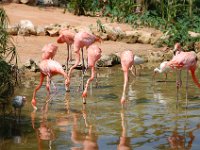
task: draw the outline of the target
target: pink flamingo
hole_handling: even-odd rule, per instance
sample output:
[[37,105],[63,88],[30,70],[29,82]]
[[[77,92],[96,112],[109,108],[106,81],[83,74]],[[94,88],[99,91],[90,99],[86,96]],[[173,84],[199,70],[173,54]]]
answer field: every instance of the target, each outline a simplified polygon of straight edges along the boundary
[[76,62],[75,63],[70,69],[68,74],[69,80],[67,81],[69,81],[68,85],[70,84],[70,80],[71,74],[73,70],[73,69],[77,67],[80,61],[80,48],[82,52],[82,71],[84,75],[84,63],[83,52],[83,48],[86,47],[86,49],[92,44],[96,42],[101,42],[101,38],[99,37],[84,31],[81,32],[77,33],[74,38],[74,46],[75,58]]
[[123,91],[121,99],[121,103],[122,105],[125,101],[125,98],[126,90],[128,82],[128,74],[130,68],[132,68],[130,67],[134,65],[134,56],[132,52],[133,51],[128,50],[123,52],[122,52],[120,57],[121,59],[121,63],[122,69],[124,73],[124,80]]
[[72,53],[71,46],[74,42],[74,38],[76,33],[71,30],[67,29],[62,29],[64,30],[60,30],[59,34],[60,34],[57,40],[57,43],[66,43],[67,45],[67,62],[66,60],[67,66],[67,71],[68,69],[68,64],[71,59],[72,61]]
[[54,45],[56,44],[50,43],[48,44],[46,44],[42,49],[42,53],[43,51],[42,56],[42,60],[49,59],[53,59],[55,55],[57,52],[58,46]]
[[[180,71],[183,69],[186,69],[187,70],[186,87],[186,104],[188,104],[187,96],[188,94],[188,71],[190,71],[192,76],[192,78],[195,84],[200,88],[200,84],[195,74],[196,67],[197,63],[197,56],[195,52],[191,51],[189,52],[181,52],[173,57],[172,60],[169,61],[166,65],[166,66],[170,66],[172,69],[176,69]],[[177,79],[179,78],[179,82],[181,78],[180,75],[180,73],[179,76]],[[177,83],[177,92],[179,87],[179,86]]]
[[95,73],[95,64],[97,61],[98,60],[99,60],[101,56],[101,52],[102,52],[100,48],[96,45],[93,45],[89,46],[87,50],[88,52],[88,68],[91,68],[91,76],[87,81],[86,86],[85,84],[85,88],[82,94],[83,100],[84,105],[86,103],[85,99],[87,96],[87,90],[90,82],[94,79]]
[[45,77],[47,76],[47,81],[46,88],[49,94],[50,92],[50,85],[49,85],[51,77],[58,74],[63,75],[65,79],[65,87],[67,87],[68,80],[68,76],[67,75],[64,71],[62,67],[59,63],[55,61],[50,59],[46,59],[46,60],[41,61],[39,65],[40,71],[40,82],[38,86],[34,89],[32,100],[32,105],[35,110],[37,110],[36,103],[36,93],[41,87]]

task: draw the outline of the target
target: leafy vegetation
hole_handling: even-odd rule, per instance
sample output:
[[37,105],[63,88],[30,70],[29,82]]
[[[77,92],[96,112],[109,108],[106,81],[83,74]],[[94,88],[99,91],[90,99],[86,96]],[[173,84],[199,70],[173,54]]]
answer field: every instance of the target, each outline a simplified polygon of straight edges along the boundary
[[99,14],[110,17],[112,21],[124,22],[130,24],[134,27],[142,26],[153,27],[161,30],[166,33],[171,37],[168,39],[163,41],[163,43],[171,46],[178,41],[182,43],[180,44],[186,45],[192,42],[199,41],[199,38],[191,38],[188,33],[188,31],[200,32],[200,0],[86,0],[88,1],[82,0],[67,0],[67,9],[74,12],[74,14],[78,15]]
[[[4,9],[2,8],[0,8],[0,99],[2,101],[1,99],[6,100],[5,98],[12,95],[14,91],[14,86],[16,82],[16,69],[18,69],[17,64],[17,58],[16,49],[12,41],[7,32],[8,20],[8,18]],[[14,65],[10,64],[14,62]]]

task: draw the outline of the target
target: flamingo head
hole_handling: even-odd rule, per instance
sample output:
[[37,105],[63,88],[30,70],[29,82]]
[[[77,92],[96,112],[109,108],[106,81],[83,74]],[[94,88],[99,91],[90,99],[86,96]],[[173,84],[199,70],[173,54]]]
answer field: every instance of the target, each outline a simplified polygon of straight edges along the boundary
[[60,34],[57,40],[57,43],[65,43],[65,38],[63,34]]
[[34,110],[37,110],[36,104],[36,100],[33,98],[31,102],[32,106],[33,106]]
[[120,101],[122,105],[125,104],[125,97],[122,97]]
[[87,92],[85,90],[82,94],[82,97],[85,98],[87,97]]
[[175,55],[177,51],[181,51],[181,47],[180,43],[176,43],[174,46],[173,52],[174,54]]
[[69,87],[70,83],[69,79],[66,79],[65,82],[65,88],[66,92],[70,92],[70,88]]

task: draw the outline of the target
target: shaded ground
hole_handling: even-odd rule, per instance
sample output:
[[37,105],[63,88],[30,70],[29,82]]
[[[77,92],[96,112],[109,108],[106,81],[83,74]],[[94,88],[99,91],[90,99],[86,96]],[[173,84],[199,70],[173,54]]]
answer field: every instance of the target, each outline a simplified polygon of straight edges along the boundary
[[[66,22],[72,26],[87,26],[92,24],[95,25],[98,18],[104,23],[109,22],[106,18],[93,17],[81,16],[74,16],[73,14],[66,12],[68,13],[63,14],[63,9],[50,7],[46,8],[35,7],[21,4],[17,4],[11,3],[3,6],[10,20],[10,24],[19,23],[20,20],[25,19],[32,21],[34,25],[41,25],[45,26],[54,23],[62,23]],[[39,61],[41,57],[41,50],[44,45],[51,42],[55,42],[57,37],[39,36],[32,36],[26,37],[18,36],[14,36],[13,38],[17,47],[19,56],[19,65],[21,65],[31,58],[36,61]],[[127,44],[122,42],[106,41],[100,45],[104,54],[107,54],[116,52],[120,52],[124,50],[129,49],[133,50],[136,54],[143,55],[147,55],[147,50],[151,50],[156,51],[163,48],[156,48],[149,44]],[[59,45],[59,51],[55,59],[62,63],[63,63],[66,56],[66,45]],[[132,28],[128,25],[124,24],[112,23],[113,26],[120,26],[123,30],[127,30]]]

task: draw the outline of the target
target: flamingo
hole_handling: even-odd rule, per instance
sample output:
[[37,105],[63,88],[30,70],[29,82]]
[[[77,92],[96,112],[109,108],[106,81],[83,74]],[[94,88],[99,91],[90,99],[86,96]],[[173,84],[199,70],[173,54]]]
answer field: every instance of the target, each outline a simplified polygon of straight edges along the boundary
[[58,46],[54,45],[56,44],[50,43],[48,44],[46,44],[42,49],[42,53],[43,51],[42,56],[42,60],[49,59],[53,59],[55,55],[57,52]]
[[60,34],[57,40],[57,43],[66,43],[67,45],[67,62],[66,60],[67,66],[67,71],[68,69],[68,65],[70,60],[72,60],[72,53],[71,46],[74,42],[74,38],[76,33],[74,31],[67,29],[62,29],[64,30],[60,30],[59,34]]
[[164,73],[165,75],[165,80],[166,82],[168,72],[171,70],[171,69],[172,68],[167,65],[168,61],[165,61],[163,62],[159,65],[160,66],[154,69],[154,73],[153,78],[155,78],[156,73]]
[[[84,63],[83,52],[83,48],[86,47],[86,49],[92,44],[96,42],[101,42],[101,38],[99,37],[84,31],[80,31],[82,32],[77,33],[74,38],[74,46],[75,58],[76,62],[75,63],[70,69],[68,75],[69,78],[68,83],[69,81],[68,85],[70,84],[70,80],[71,74],[73,70],[73,69],[77,67],[80,61],[80,48],[82,52],[82,71],[84,75]],[[68,90],[69,92],[69,88],[68,86]]]
[[41,87],[45,77],[47,77],[47,81],[46,88],[48,92],[49,93],[50,93],[50,89],[49,80],[50,80],[52,76],[57,75],[59,74],[64,76],[65,80],[65,87],[67,87],[68,80],[68,76],[67,75],[64,71],[61,65],[56,61],[49,59],[41,61],[39,65],[40,71],[40,82],[38,86],[34,89],[32,100],[32,105],[35,110],[37,110],[36,103],[36,93]]
[[86,102],[85,103],[85,99],[87,96],[87,90],[90,82],[94,79],[95,73],[95,64],[97,61],[98,60],[99,60],[101,56],[101,52],[102,52],[100,48],[96,45],[92,44],[94,45],[89,46],[87,50],[88,52],[88,68],[91,68],[91,76],[87,81],[86,86],[85,84],[85,88],[82,94],[83,100],[84,105]]
[[125,98],[126,90],[128,82],[128,74],[130,68],[132,68],[130,67],[134,65],[134,53],[133,55],[132,51],[128,50],[127,51],[123,51],[120,56],[122,69],[124,73],[124,80],[123,91],[121,99],[121,103],[122,105],[125,101]]
[[[184,69],[187,70],[186,85],[186,107],[188,104],[187,96],[188,90],[188,71],[190,71],[192,76],[193,81],[197,86],[198,87],[200,88],[200,84],[195,74],[195,72],[197,64],[197,56],[195,52],[193,51],[189,51],[191,52],[181,52],[173,57],[172,60],[171,60],[165,65],[171,67],[172,69],[176,69],[180,71]],[[179,87],[179,86],[177,83],[177,92]],[[179,82],[181,78],[180,75],[179,73],[179,75]],[[178,99],[177,100],[178,102]]]

